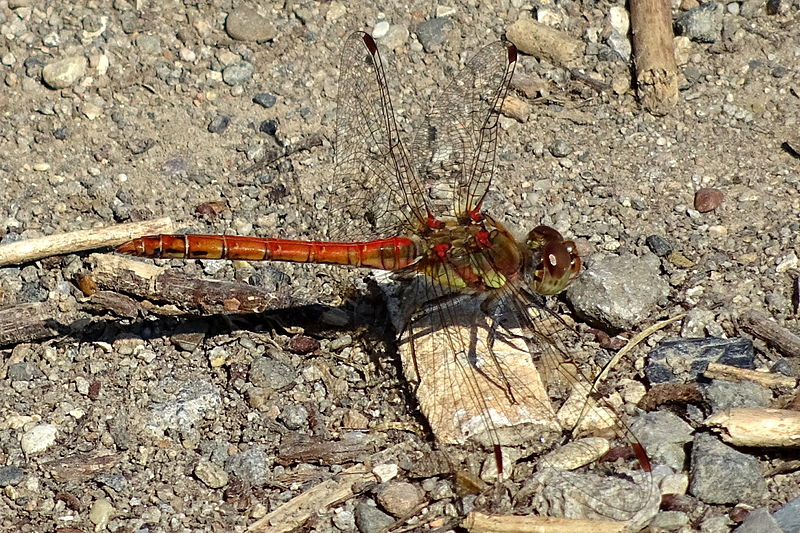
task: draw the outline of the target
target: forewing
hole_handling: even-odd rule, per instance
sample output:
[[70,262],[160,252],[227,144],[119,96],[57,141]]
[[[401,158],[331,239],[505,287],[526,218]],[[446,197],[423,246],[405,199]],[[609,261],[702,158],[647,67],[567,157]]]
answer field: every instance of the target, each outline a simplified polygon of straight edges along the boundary
[[375,41],[367,33],[355,32],[350,35],[344,43],[341,61],[337,107],[335,150],[336,173],[330,179],[327,211],[331,219],[329,238],[356,240],[384,237],[412,232],[422,227],[427,215],[424,197],[400,138],[387,86],[385,71]]
[[516,65],[517,54],[515,46],[501,42],[495,42],[482,49],[472,58],[438,97],[433,107],[418,130],[411,146],[414,161],[418,165],[417,174],[428,197],[434,215],[466,218],[475,208],[479,209],[489,187],[494,170],[500,110]]

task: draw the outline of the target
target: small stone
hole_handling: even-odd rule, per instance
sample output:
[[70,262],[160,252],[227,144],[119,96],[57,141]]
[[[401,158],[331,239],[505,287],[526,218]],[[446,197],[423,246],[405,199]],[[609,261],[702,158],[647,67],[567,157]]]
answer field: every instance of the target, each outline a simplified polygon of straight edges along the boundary
[[230,117],[223,115],[216,115],[208,125],[208,132],[218,134],[225,131],[229,125],[231,120]]
[[689,259],[682,253],[678,251],[668,253],[667,260],[672,264],[680,268],[691,268],[694,266],[694,262]]
[[695,209],[701,213],[713,211],[720,205],[725,195],[719,189],[709,188],[702,188],[695,193],[694,204]]
[[155,56],[161,54],[161,40],[159,36],[154,34],[151,35],[147,34],[141,34],[136,39],[136,46],[145,54]]
[[115,510],[111,503],[106,498],[100,498],[93,503],[89,513],[89,518],[94,525],[95,523],[97,531],[104,529],[112,517]]
[[409,32],[406,26],[398,24],[399,25],[392,25],[382,40],[381,38],[381,44],[387,48],[393,50],[400,48],[405,44],[409,36]]
[[724,8],[721,4],[714,2],[708,2],[702,4],[687,11],[676,18],[674,25],[678,34],[686,36],[695,41],[709,43],[713,43],[721,39],[722,32]]
[[741,453],[722,443],[713,436],[701,433],[696,435],[692,449],[690,493],[707,503],[716,504],[755,503],[762,500],[766,492],[766,483],[758,461],[755,457]]
[[306,408],[301,405],[291,404],[284,407],[278,419],[290,430],[298,430],[304,427],[307,423],[309,414]]
[[772,516],[782,529],[784,531],[800,531],[800,497],[796,497],[778,509],[773,512]]
[[251,363],[248,376],[251,383],[258,387],[263,387],[275,391],[281,390],[295,382],[298,378],[297,374],[294,369],[283,363],[274,359],[267,357],[259,357]]
[[241,4],[228,15],[225,22],[225,29],[227,33],[231,38],[242,41],[261,42],[272,40],[276,36],[276,31],[269,18],[257,7],[245,4]]
[[222,467],[208,460],[201,460],[195,468],[194,473],[201,481],[209,487],[214,489],[223,487],[228,484],[229,479],[228,475]]
[[376,476],[381,483],[385,483],[396,477],[399,471],[399,467],[393,463],[384,463],[375,466],[372,471]]
[[600,437],[588,437],[574,440],[550,452],[542,457],[542,464],[546,464],[549,467],[565,470],[573,470],[596,461],[605,455],[610,449],[610,445],[608,440]]
[[85,73],[88,62],[86,58],[82,56],[73,56],[45,65],[42,71],[42,79],[47,86],[53,89],[62,89],[70,86],[77,82]]
[[228,458],[225,463],[225,470],[231,474],[238,476],[251,485],[255,487],[263,486],[269,478],[268,457],[265,451],[259,447],[255,447],[236,454]]
[[377,23],[373,28],[372,35],[375,40],[379,40],[383,38],[389,31],[390,25],[388,21],[383,20]]
[[561,158],[565,157],[569,155],[573,152],[573,148],[569,144],[562,140],[556,140],[550,148],[550,152],[554,157]]
[[222,72],[223,81],[230,86],[237,86],[245,83],[251,79],[254,71],[254,66],[250,63],[246,61],[241,61],[227,66]]
[[275,136],[278,128],[278,122],[273,119],[268,119],[261,122],[259,126],[259,131],[270,136]]
[[254,96],[252,101],[266,109],[273,107],[276,103],[277,100],[275,96],[269,93],[259,93]]
[[629,15],[627,10],[621,6],[613,6],[609,8],[608,17],[609,23],[613,29],[617,31],[621,35],[627,35],[629,27]]
[[649,528],[656,531],[676,531],[689,523],[689,517],[686,512],[676,511],[660,511],[649,525]]
[[16,486],[24,479],[24,469],[14,466],[0,466],[0,488],[4,488],[10,486]]
[[20,441],[20,445],[24,453],[27,455],[37,454],[43,452],[55,443],[57,432],[56,426],[49,424],[40,424],[31,428],[24,433]]
[[450,18],[434,18],[419,23],[415,27],[415,31],[418,40],[426,52],[433,52],[444,43],[448,32],[453,23]]
[[672,246],[667,240],[662,237],[658,235],[651,235],[646,238],[646,244],[651,251],[658,257],[664,257],[672,252]]
[[376,506],[365,501],[361,501],[356,505],[355,514],[355,521],[360,533],[377,533],[391,526],[396,521],[391,516],[379,510]]
[[377,500],[380,506],[389,513],[396,517],[410,516],[413,511],[422,503],[422,495],[419,489],[415,485],[405,482],[393,482],[388,484],[381,490],[377,493]]
[[313,338],[304,335],[300,335],[290,339],[288,346],[289,351],[296,354],[303,355],[316,351],[320,348],[320,342]]

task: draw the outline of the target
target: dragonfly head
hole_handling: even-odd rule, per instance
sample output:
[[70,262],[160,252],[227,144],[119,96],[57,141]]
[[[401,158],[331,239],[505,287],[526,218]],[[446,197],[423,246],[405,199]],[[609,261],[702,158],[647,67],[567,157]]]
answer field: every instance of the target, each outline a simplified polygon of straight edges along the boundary
[[537,293],[543,295],[553,295],[557,294],[567,287],[580,271],[582,262],[573,241],[565,241],[558,231],[548,226],[540,225],[528,233],[526,240],[527,246],[532,250],[535,263],[531,288]]

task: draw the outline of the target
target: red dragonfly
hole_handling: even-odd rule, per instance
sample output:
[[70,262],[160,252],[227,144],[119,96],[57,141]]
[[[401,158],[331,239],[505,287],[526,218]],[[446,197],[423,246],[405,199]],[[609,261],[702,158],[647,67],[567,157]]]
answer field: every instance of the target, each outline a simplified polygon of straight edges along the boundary
[[[220,235],[154,235],[131,240],[116,247],[118,253],[154,258],[185,258],[337,264],[393,271],[395,277],[416,282],[414,303],[407,305],[404,336],[415,355],[438,350],[437,344],[454,360],[443,373],[435,372],[434,381],[458,380],[452,395],[480,415],[486,442],[494,447],[498,470],[503,470],[501,447],[507,444],[499,419],[487,413],[494,409],[492,395],[512,404],[528,401],[533,384],[526,378],[520,378],[500,355],[500,346],[511,346],[524,355],[528,365],[538,364],[545,378],[577,383],[576,373],[566,370],[568,359],[562,345],[537,320],[548,315],[540,299],[560,292],[580,273],[581,261],[574,243],[549,226],[539,225],[519,241],[497,220],[483,210],[494,172],[499,116],[518,57],[515,46],[500,42],[484,47],[444,89],[408,147],[402,140],[388,91],[385,71],[374,39],[366,33],[355,32],[346,39],[341,60],[336,128],[335,188],[340,192],[327,202],[327,219],[340,221],[330,233],[350,238],[342,241],[311,241]],[[438,424],[449,417],[466,419],[466,415],[422,405],[434,432],[445,444],[464,440],[437,434]],[[633,448],[644,471],[650,470],[646,454],[625,425],[615,420],[608,425]],[[477,305],[464,317],[456,313],[465,307],[465,299]],[[481,368],[470,368],[479,357],[488,362]],[[433,348],[423,340],[430,334],[436,335]],[[477,328],[486,333],[481,342],[474,339]],[[549,403],[546,394],[533,402]]]

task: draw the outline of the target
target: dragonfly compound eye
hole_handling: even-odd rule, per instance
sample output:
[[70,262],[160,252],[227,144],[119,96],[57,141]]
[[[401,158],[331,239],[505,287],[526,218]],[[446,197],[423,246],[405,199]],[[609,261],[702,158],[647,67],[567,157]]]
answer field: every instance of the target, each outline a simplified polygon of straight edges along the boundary
[[534,258],[537,262],[534,273],[532,287],[535,292],[545,295],[553,295],[562,291],[580,272],[581,262],[574,241],[565,241],[558,231],[548,226],[538,226],[528,234],[527,243],[534,254]]

